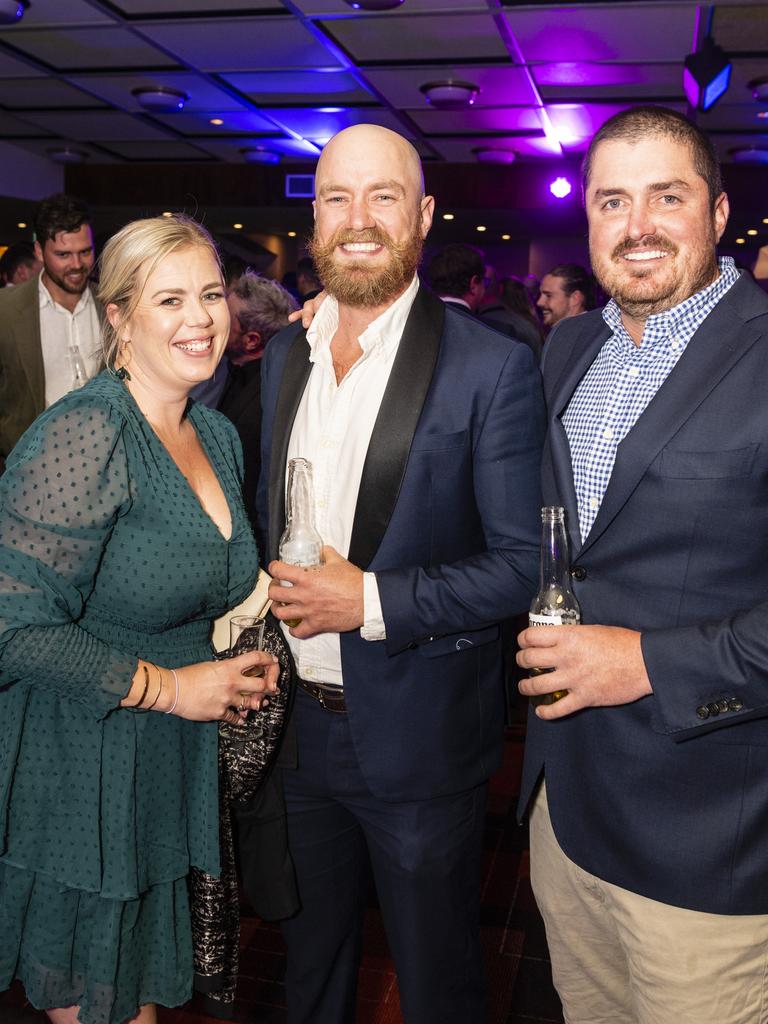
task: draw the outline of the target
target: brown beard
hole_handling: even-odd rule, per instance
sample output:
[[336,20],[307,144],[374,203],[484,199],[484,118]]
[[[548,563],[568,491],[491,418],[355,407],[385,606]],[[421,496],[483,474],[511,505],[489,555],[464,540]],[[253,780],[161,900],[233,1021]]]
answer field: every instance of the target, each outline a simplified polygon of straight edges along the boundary
[[[414,276],[422,255],[423,242],[417,222],[410,236],[402,243],[398,244],[385,232],[377,228],[370,228],[355,232],[348,229],[340,229],[323,245],[314,233],[308,244],[308,251],[314,262],[319,277],[326,291],[342,304],[355,308],[375,308],[388,304],[403,292]],[[348,242],[373,242],[386,248],[390,256],[384,266],[371,268],[366,261],[344,261],[343,265],[334,257],[337,246]]]

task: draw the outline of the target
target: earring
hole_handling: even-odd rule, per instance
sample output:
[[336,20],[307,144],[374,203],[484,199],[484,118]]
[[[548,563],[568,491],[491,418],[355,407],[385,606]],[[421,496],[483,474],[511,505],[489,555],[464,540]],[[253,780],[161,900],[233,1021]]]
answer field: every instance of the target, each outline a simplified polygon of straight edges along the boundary
[[112,371],[111,371],[114,377],[122,381],[128,380],[132,379],[130,374],[125,367],[121,367],[117,369]]

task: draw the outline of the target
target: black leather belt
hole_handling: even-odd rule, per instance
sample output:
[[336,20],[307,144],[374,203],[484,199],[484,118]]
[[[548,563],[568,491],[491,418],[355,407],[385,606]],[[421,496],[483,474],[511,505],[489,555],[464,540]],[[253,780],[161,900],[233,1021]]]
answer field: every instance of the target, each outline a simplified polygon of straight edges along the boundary
[[297,680],[300,688],[319,702],[324,709],[336,713],[347,713],[347,709],[343,693],[340,689],[319,684],[314,684],[300,677]]

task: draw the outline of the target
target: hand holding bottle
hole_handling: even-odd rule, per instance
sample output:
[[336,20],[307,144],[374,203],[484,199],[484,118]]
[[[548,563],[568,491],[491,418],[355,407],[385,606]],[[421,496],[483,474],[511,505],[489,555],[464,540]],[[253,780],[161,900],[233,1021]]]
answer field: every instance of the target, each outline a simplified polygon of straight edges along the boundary
[[[323,632],[344,632],[360,628],[364,621],[363,572],[328,545],[322,548],[322,564],[313,568],[293,566],[281,561],[273,561],[267,568],[273,579],[268,592],[273,601],[272,614],[289,625],[298,619],[300,624],[291,627],[291,634],[299,639],[305,639]],[[291,590],[281,589],[285,582],[291,585]]]

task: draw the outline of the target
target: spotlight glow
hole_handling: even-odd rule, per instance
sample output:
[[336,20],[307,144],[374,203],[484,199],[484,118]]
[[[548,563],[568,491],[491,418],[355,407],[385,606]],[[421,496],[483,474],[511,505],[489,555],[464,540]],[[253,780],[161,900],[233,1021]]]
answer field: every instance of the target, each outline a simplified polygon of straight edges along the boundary
[[235,230],[239,230],[243,228],[243,224],[241,223],[235,223],[234,222],[233,227]]
[[165,218],[169,218],[173,216],[172,212],[170,211],[163,211],[161,215]]
[[510,240],[512,235],[508,234],[502,234],[501,238],[506,241]]
[[297,236],[297,232],[295,231],[288,231],[288,237],[289,237],[293,238]]
[[211,118],[209,123],[216,126],[220,126],[224,124],[224,123],[223,119],[219,118]]
[[476,230],[479,232],[484,232],[488,229],[485,225],[477,225]]
[[23,229],[27,227],[27,223],[25,222],[18,222],[17,224],[17,228],[22,229]]
[[549,188],[552,195],[558,199],[562,199],[568,196],[572,191],[572,186],[568,179],[562,176],[556,178],[550,183]]
[[752,236],[756,236],[758,233],[757,229],[748,229],[747,231],[747,235]]
[[452,213],[444,213],[442,216],[444,220],[449,221],[455,220],[454,219],[454,214]]
[[745,238],[741,237],[736,237],[735,241],[737,245],[741,245],[745,244]]

